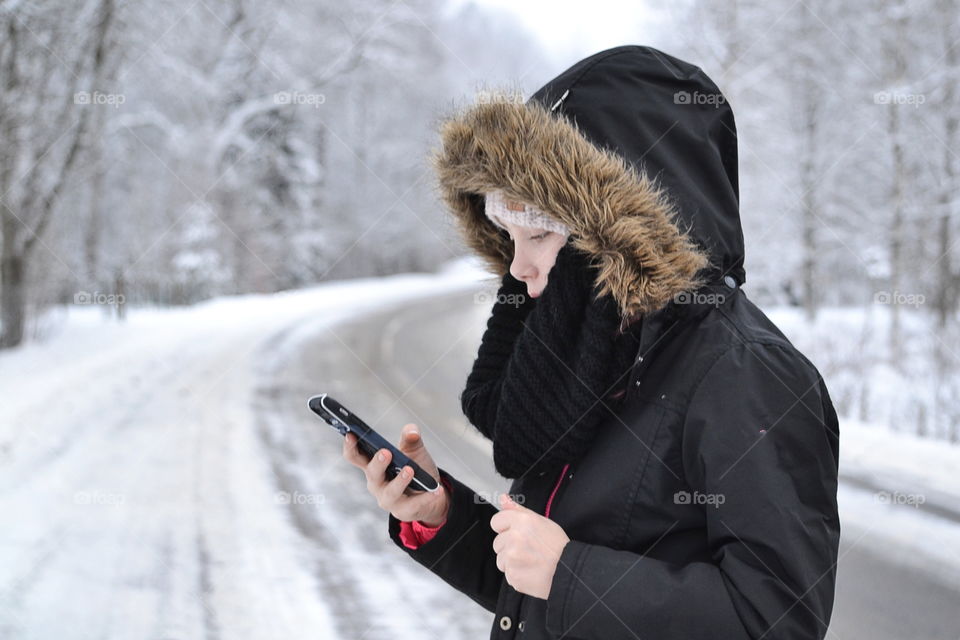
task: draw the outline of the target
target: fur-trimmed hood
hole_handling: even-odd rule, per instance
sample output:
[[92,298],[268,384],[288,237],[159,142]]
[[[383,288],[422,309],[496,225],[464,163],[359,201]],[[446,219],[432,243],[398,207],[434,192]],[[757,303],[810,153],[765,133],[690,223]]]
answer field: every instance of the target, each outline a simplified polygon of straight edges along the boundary
[[680,293],[730,277],[743,284],[743,243],[738,210],[736,135],[732,111],[715,85],[698,68],[649,47],[625,46],[601,52],[581,61],[546,84],[525,103],[514,100],[509,91],[495,92],[487,100],[460,110],[441,125],[441,145],[432,158],[442,196],[467,244],[500,277],[508,271],[514,253],[511,239],[485,217],[483,193],[495,189],[550,213],[571,229],[570,243],[593,256],[599,293],[613,295],[625,318],[648,314],[663,308]]

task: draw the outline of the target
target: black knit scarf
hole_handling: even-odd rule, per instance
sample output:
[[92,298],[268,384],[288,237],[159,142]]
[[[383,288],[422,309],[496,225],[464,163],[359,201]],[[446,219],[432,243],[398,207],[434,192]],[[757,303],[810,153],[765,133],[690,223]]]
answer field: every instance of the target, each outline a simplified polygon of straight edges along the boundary
[[517,478],[529,472],[576,461],[588,448],[602,420],[618,407],[617,392],[626,386],[637,347],[639,321],[622,331],[618,306],[609,294],[597,299],[593,284],[596,271],[589,266],[589,257],[568,244],[560,249],[542,295],[534,300],[526,294],[526,285],[508,273],[503,278],[473,367],[460,398],[464,414],[493,444],[493,459],[498,473],[507,478]]

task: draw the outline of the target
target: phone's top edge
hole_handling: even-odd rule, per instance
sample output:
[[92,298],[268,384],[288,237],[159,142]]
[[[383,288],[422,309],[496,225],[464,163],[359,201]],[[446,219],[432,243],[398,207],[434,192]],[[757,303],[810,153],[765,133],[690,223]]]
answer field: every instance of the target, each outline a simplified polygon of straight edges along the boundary
[[327,392],[322,394],[317,394],[310,397],[307,402],[308,408],[312,408],[315,402],[321,404],[324,398],[328,396]]

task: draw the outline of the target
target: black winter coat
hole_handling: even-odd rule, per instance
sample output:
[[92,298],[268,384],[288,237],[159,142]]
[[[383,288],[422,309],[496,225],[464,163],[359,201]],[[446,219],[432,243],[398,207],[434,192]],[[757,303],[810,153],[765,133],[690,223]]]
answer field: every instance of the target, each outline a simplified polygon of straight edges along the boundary
[[[550,500],[550,516],[569,535],[546,600],[517,593],[498,570],[489,520],[498,510],[440,467],[453,489],[449,518],[433,539],[410,551],[399,540],[399,521],[389,515],[389,537],[413,559],[496,615],[490,638],[656,639],[787,640],[823,638],[831,616],[840,528],[837,507],[838,423],[828,392],[816,368],[747,297],[738,206],[736,134],[732,111],[720,92],[700,69],[647,46],[609,49],[581,61],[541,88],[525,105],[499,99],[472,107],[443,126],[443,148],[436,160],[444,195],[468,242],[503,277],[512,256],[510,242],[485,220],[478,194],[495,187],[554,214],[571,228],[578,247],[593,254],[601,267],[596,280],[618,300],[625,316],[641,314],[639,342],[627,389],[587,451],[557,482],[560,468],[538,469],[514,480],[509,492],[524,496],[524,505],[542,514]],[[683,241],[692,237],[700,252]]]

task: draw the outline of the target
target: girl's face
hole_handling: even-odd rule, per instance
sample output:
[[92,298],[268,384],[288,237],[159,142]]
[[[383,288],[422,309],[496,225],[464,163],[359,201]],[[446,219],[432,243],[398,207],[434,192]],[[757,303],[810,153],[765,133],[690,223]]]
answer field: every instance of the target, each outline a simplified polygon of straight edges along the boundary
[[533,298],[538,298],[546,286],[548,274],[554,264],[558,253],[567,240],[566,236],[540,228],[521,227],[509,222],[502,221],[514,243],[514,256],[509,270],[513,277],[526,283],[528,294]]

